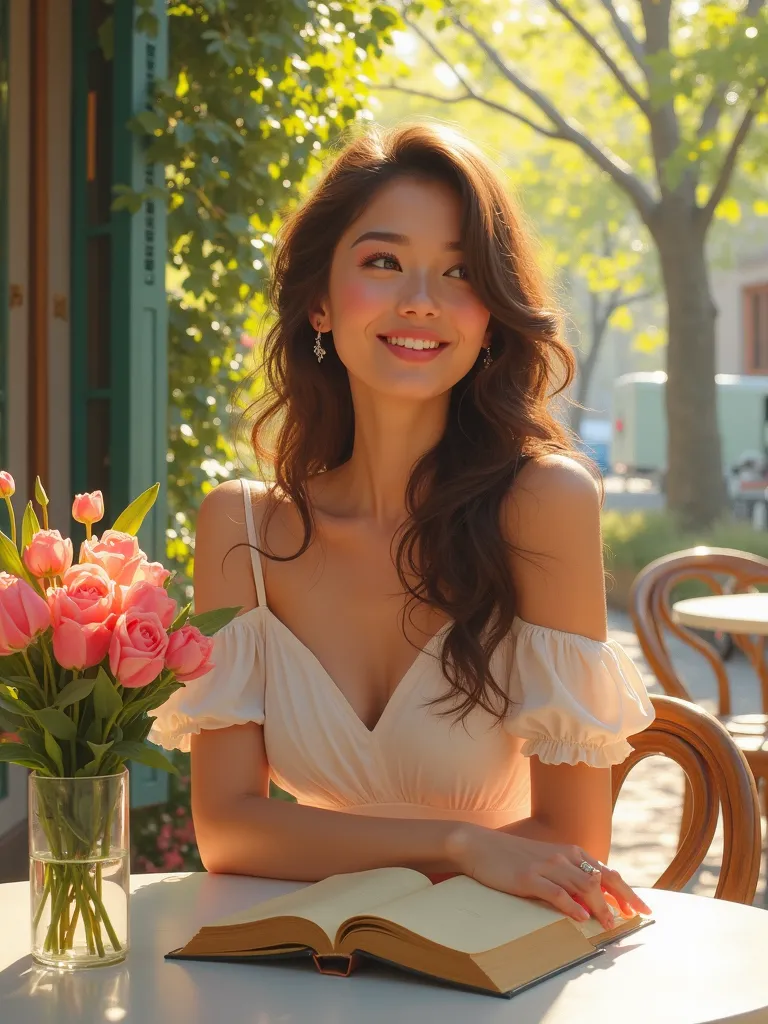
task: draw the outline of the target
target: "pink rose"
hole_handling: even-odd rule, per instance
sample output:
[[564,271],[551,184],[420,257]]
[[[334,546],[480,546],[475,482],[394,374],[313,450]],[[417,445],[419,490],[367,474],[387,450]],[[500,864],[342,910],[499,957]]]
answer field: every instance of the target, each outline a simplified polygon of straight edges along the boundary
[[154,612],[158,617],[166,630],[170,627],[177,615],[177,604],[162,587],[158,587],[147,581],[136,582],[125,592],[122,602],[123,611],[133,608],[141,611]]
[[36,577],[44,577],[61,576],[72,566],[73,552],[72,541],[68,538],[63,538],[58,530],[41,530],[35,534],[23,553],[24,562],[28,570]]
[[47,603],[27,582],[6,572],[0,572],[0,655],[4,656],[16,652],[25,650],[36,637],[50,626],[50,613]]
[[53,632],[53,649],[56,660],[63,668],[80,670],[98,665],[107,655],[112,637],[112,626],[116,618],[112,614],[105,622],[82,624],[71,619],[63,619]]
[[48,590],[48,600],[54,626],[57,627],[63,619],[70,619],[82,625],[105,622],[109,616],[121,610],[121,590],[110,578],[101,566],[93,564],[73,565],[62,577],[62,586]]
[[205,675],[213,666],[209,659],[213,649],[213,639],[203,635],[198,628],[190,624],[186,624],[170,635],[165,664],[168,669],[174,673],[178,681],[187,682]]
[[15,493],[15,482],[11,474],[6,471],[0,471],[0,497],[4,499],[12,497]]
[[72,511],[72,516],[74,520],[81,523],[90,525],[102,519],[104,515],[104,505],[102,492],[98,490],[93,492],[82,494],[76,494],[73,502]]
[[133,582],[137,567],[147,560],[145,553],[139,548],[138,539],[134,536],[120,531],[108,530],[99,537],[95,536],[83,542],[80,554],[80,562],[100,565],[107,573],[111,579],[123,586],[130,586]]
[[163,670],[165,655],[168,645],[168,636],[158,616],[153,612],[130,609],[118,617],[109,649],[109,662],[112,673],[123,686],[132,688],[145,686],[154,681]]
[[153,584],[154,586],[161,587],[172,573],[160,563],[156,562],[143,561],[137,566],[133,580],[134,584],[141,581],[145,581]]

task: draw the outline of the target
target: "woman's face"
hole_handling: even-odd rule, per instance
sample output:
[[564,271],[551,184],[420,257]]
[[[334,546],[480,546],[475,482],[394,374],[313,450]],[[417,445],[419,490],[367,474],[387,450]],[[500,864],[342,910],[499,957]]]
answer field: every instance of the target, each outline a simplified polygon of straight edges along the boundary
[[311,318],[314,330],[332,331],[337,353],[351,375],[378,392],[401,397],[428,398],[447,392],[472,368],[485,341],[490,315],[474,291],[463,262],[460,240],[461,207],[459,198],[447,184],[403,177],[381,188],[362,215],[343,233],[333,255],[327,302]]

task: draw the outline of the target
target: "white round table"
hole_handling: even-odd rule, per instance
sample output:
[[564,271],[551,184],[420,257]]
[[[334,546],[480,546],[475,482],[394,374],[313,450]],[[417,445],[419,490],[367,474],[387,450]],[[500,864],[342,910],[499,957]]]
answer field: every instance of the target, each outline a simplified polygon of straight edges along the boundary
[[733,634],[740,634],[768,636],[768,593],[746,593],[738,594],[714,595],[677,601],[672,607],[672,619],[682,625],[711,631],[720,630]]
[[60,972],[38,966],[28,953],[28,883],[0,884],[0,1019],[3,1024],[103,1024],[374,1024],[513,1024],[702,1024],[715,1021],[768,1022],[768,911],[698,896],[653,890],[637,889],[654,911],[655,923],[609,946],[602,955],[507,1000],[450,988],[369,962],[348,978],[319,975],[308,962],[255,965],[168,961],[162,955],[185,942],[202,924],[307,883],[197,873],[132,875],[131,948],[123,964],[74,972]]

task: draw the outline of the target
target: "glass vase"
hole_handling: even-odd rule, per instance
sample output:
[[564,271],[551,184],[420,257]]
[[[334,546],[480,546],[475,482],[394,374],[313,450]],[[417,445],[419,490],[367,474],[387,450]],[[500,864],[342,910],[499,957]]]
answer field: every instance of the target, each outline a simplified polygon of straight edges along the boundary
[[45,966],[69,969],[109,965],[125,959],[129,946],[129,900],[130,866],[128,768],[115,775],[91,777],[45,777],[32,772],[29,778],[29,822],[31,949],[34,959]]

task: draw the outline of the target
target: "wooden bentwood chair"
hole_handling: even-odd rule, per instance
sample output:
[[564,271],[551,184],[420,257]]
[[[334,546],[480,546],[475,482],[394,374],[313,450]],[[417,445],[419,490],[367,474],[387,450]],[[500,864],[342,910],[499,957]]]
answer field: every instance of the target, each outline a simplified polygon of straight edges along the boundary
[[[670,593],[677,584],[690,580],[703,581],[715,594],[748,592],[758,585],[768,585],[768,560],[737,550],[702,546],[673,553],[656,560],[644,568],[634,580],[630,593],[630,612],[643,654],[666,694],[692,702],[692,697],[674,667],[667,645],[665,631],[674,635],[702,654],[711,666],[717,682],[718,696],[718,717],[744,755],[762,793],[765,811],[768,815],[768,667],[765,660],[765,637],[733,636],[734,641],[748,658],[760,681],[761,705],[759,713],[739,715],[732,714],[729,679],[724,662],[716,648],[690,629],[674,622],[671,617]],[[687,786],[684,825],[689,811],[689,792]]]
[[614,807],[625,777],[638,762],[654,754],[666,755],[680,765],[687,779],[686,790],[689,795],[687,824],[675,857],[653,887],[678,891],[683,888],[700,865],[710,846],[717,824],[719,810],[723,815],[724,837],[722,862],[715,898],[750,904],[754,899],[760,868],[760,811],[755,781],[744,756],[723,725],[700,706],[674,697],[650,695],[657,717],[649,728],[629,739],[634,749],[627,760],[611,769]]

